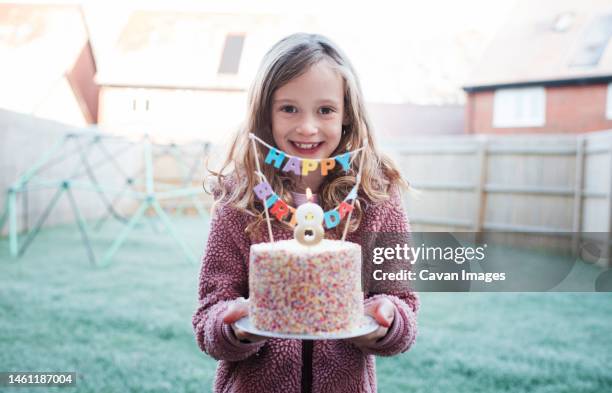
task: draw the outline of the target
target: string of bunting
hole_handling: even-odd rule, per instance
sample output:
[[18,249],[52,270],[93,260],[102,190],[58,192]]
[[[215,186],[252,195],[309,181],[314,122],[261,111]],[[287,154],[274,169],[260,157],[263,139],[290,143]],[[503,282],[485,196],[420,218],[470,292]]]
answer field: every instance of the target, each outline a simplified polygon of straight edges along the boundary
[[[326,159],[302,159],[288,154],[270,145],[252,133],[250,134],[257,164],[257,174],[261,180],[253,189],[256,195],[264,204],[270,239],[274,242],[269,219],[270,214],[280,221],[284,222],[294,228],[297,223],[296,208],[285,202],[279,195],[275,193],[267,179],[261,171],[255,141],[260,143],[267,147],[269,151],[264,162],[272,165],[276,168],[280,168],[286,158],[287,161],[281,170],[285,172],[290,172],[304,176],[320,167],[321,174],[325,177],[338,162],[345,171],[349,171],[352,161],[351,156],[361,151],[364,147]],[[334,228],[348,215],[350,221],[361,178],[361,164],[356,179],[356,183],[342,202],[333,209],[324,212],[324,226],[328,229]],[[348,227],[348,221],[343,236],[345,238]]]
[[303,159],[289,154],[270,145],[255,135],[251,133],[250,137],[254,140],[267,147],[269,151],[264,161],[267,164],[271,165],[285,173],[292,173],[298,176],[305,176],[319,168],[321,175],[326,176],[337,164],[341,165],[344,171],[348,173],[352,161],[350,155],[355,155],[359,152],[364,149],[364,147],[329,158],[325,159]]

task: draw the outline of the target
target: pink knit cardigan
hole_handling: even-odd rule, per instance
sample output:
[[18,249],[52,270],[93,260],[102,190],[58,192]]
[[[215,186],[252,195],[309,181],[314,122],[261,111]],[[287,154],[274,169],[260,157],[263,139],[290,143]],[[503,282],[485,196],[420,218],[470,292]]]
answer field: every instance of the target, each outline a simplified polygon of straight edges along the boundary
[[[267,228],[250,236],[245,233],[245,228],[252,217],[226,205],[218,208],[213,216],[205,254],[203,258],[199,280],[199,306],[193,316],[192,322],[197,343],[201,350],[219,361],[214,382],[214,392],[262,393],[267,392],[297,393],[303,391],[306,385],[314,393],[333,392],[377,392],[377,386],[374,355],[391,356],[407,351],[414,342],[417,332],[416,314],[420,304],[417,295],[408,289],[379,294],[371,293],[364,287],[366,305],[379,296],[387,297],[395,306],[395,318],[387,334],[371,348],[360,348],[345,340],[325,340],[309,341],[278,339],[269,339],[256,343],[246,343],[237,339],[229,325],[223,323],[222,316],[230,304],[238,297],[248,298],[248,265],[250,244],[268,241]],[[410,227],[403,209],[399,192],[393,188],[389,200],[376,204],[366,204],[362,221],[358,230],[347,235],[347,240],[363,245],[365,232],[410,232]],[[293,238],[293,233],[284,225],[274,222],[273,233],[275,240]]]

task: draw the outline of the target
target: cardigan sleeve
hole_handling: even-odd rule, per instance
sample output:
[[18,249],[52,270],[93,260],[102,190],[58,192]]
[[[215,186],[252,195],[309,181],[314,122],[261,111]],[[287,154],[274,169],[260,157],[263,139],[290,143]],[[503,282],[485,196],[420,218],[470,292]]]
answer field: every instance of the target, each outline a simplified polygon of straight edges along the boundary
[[237,339],[231,327],[222,320],[224,314],[230,304],[240,297],[248,297],[248,282],[246,262],[248,255],[248,241],[244,238],[240,238],[240,232],[235,230],[244,226],[239,212],[230,207],[223,206],[215,210],[211,223],[211,228],[202,262],[199,278],[199,305],[192,318],[192,324],[198,345],[201,350],[218,360],[236,361],[243,360],[257,352],[264,344],[266,340],[256,343],[246,343]]
[[[404,259],[391,259],[373,267],[372,259],[366,260],[367,288],[365,306],[381,297],[387,297],[395,306],[394,320],[387,333],[384,337],[378,340],[373,347],[361,348],[363,352],[381,356],[392,356],[407,351],[415,341],[417,333],[417,313],[420,305],[418,296],[410,287],[409,282],[402,280],[392,281],[386,280],[377,282],[373,280],[370,268],[375,269],[379,268],[386,272],[392,272],[396,273],[410,268],[410,262]],[[372,207],[373,212],[370,212],[374,221],[373,229],[375,238],[366,251],[367,256],[374,247],[394,247],[398,244],[402,245],[411,243],[410,225],[403,207],[400,192],[395,186],[390,193],[390,198],[378,206]]]

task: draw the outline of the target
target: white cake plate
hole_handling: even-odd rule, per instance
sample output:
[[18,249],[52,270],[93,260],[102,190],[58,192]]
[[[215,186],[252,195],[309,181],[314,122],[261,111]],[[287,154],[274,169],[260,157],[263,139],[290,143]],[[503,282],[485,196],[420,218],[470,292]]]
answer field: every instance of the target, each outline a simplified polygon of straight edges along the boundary
[[314,335],[310,334],[301,334],[279,333],[260,330],[254,327],[249,316],[244,317],[234,323],[235,326],[244,331],[253,334],[266,337],[274,338],[293,339],[316,340],[320,340],[343,339],[357,337],[371,333],[376,330],[379,326],[375,319],[368,315],[364,315],[360,327],[348,332],[330,333],[323,333]]

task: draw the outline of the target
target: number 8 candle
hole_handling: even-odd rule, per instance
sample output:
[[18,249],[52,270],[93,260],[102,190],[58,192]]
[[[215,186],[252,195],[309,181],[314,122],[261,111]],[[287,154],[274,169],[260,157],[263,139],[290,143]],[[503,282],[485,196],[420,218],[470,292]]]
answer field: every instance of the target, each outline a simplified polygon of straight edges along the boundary
[[317,244],[324,238],[324,230],[322,225],[324,217],[323,209],[317,204],[310,202],[312,195],[310,188],[307,188],[307,202],[299,206],[296,211],[297,224],[294,230],[294,237],[301,245],[312,246]]

